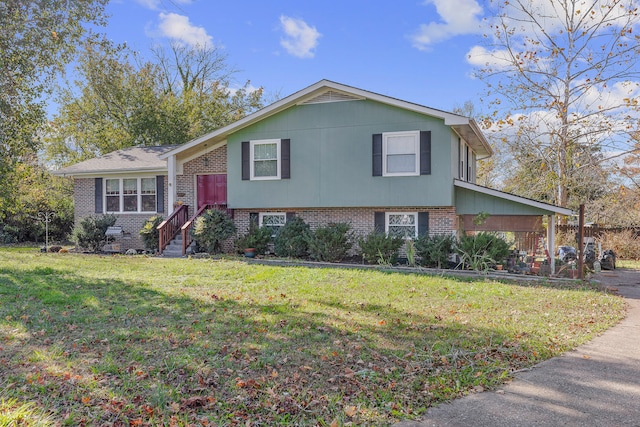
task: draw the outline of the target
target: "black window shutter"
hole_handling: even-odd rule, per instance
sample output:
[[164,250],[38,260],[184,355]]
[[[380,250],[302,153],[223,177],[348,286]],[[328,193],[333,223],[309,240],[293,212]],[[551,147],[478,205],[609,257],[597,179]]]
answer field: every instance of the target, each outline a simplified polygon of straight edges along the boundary
[[383,145],[382,134],[372,134],[372,158],[373,162],[372,173],[373,176],[383,176],[382,164],[383,166]]
[[294,218],[295,218],[296,214],[295,212],[287,212],[286,215],[286,222],[288,222]]
[[427,212],[419,212],[418,215],[418,236],[421,236],[429,233],[429,213]]
[[100,213],[100,214],[104,212],[103,207],[103,179],[101,178],[95,178],[95,213]]
[[385,212],[374,212],[374,228],[376,232],[384,233],[385,231]]
[[164,176],[156,176],[156,191],[157,207],[156,211],[159,213],[163,213],[165,212],[164,207]]
[[243,141],[241,144],[241,158],[242,176],[242,180],[250,180],[250,141]]
[[427,175],[431,174],[431,131],[420,131],[420,175]]
[[281,139],[281,179],[290,179],[290,139]]
[[250,227],[253,226],[259,226],[259,213],[255,212],[251,212],[250,214],[249,212],[249,217]]

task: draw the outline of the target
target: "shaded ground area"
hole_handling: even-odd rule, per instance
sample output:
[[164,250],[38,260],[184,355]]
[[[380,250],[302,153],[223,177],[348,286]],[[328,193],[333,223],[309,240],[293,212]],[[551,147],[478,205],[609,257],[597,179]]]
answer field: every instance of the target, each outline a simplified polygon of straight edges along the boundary
[[640,338],[640,271],[620,269],[614,271],[604,271],[593,278],[611,291],[618,293],[628,299],[628,315],[622,322],[595,339],[573,351],[541,363],[528,371],[517,374],[513,381],[497,390],[471,395],[431,409],[420,422],[399,422],[395,427],[458,426],[635,426],[640,425]]

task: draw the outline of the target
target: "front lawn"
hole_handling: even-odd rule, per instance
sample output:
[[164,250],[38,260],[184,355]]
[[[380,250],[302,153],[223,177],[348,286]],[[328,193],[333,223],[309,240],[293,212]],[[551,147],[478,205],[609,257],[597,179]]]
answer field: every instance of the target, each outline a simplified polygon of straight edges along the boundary
[[23,410],[25,424],[142,426],[233,425],[388,425],[398,420],[419,417],[431,404],[497,386],[516,371],[577,346],[619,321],[624,315],[624,300],[592,290],[519,285],[371,271],[249,265],[239,261],[196,260],[38,253],[35,249],[0,249],[0,391],[0,419]]

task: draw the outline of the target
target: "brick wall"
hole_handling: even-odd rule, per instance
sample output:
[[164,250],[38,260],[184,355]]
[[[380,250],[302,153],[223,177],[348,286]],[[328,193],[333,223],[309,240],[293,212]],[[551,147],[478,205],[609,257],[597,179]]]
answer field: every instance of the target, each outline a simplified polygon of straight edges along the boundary
[[202,174],[223,174],[227,172],[227,147],[225,145],[194,159],[187,162],[183,165],[183,174],[176,177],[176,201],[188,205],[190,215],[195,214],[196,199],[195,176]]
[[[144,244],[140,237],[139,232],[150,217],[154,215],[153,213],[129,213],[125,214],[116,214],[117,217],[116,226],[121,226],[125,234],[121,237],[117,238],[115,243],[120,244],[120,252],[124,252],[128,249],[144,249]],[[95,178],[76,178],[74,181],[74,221],[76,225],[82,218],[92,215],[96,215],[95,210]],[[164,199],[165,212],[161,214],[165,219],[173,211],[168,206],[167,177],[164,177],[165,186]]]

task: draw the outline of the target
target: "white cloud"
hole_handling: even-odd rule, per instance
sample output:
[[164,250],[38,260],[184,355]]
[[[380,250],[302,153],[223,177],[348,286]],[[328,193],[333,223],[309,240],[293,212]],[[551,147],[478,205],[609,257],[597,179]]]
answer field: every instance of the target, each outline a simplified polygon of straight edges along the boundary
[[482,20],[483,10],[476,0],[426,0],[423,4],[433,4],[443,22],[431,22],[421,25],[419,30],[412,36],[413,46],[421,50],[427,50],[433,45],[437,43],[459,35],[470,34],[479,34],[482,30]]
[[285,48],[289,54],[301,58],[313,58],[315,54],[314,51],[318,44],[318,40],[322,35],[315,27],[311,27],[304,20],[288,17],[283,15],[280,18],[281,27],[287,37],[281,39],[280,45]]
[[[164,0],[135,0],[136,2],[144,7],[152,10],[156,10],[160,9],[160,7],[164,2]],[[172,0],[172,3],[177,4],[188,4],[192,3],[192,0]]]
[[473,46],[467,54],[467,62],[477,67],[489,67],[500,69],[507,67],[512,63],[508,51],[504,50],[498,50],[490,51],[481,46]]
[[159,29],[163,36],[182,42],[188,45],[207,47],[212,45],[212,38],[203,27],[199,27],[192,24],[187,16],[180,15],[175,13],[160,13],[159,17],[160,19]]

